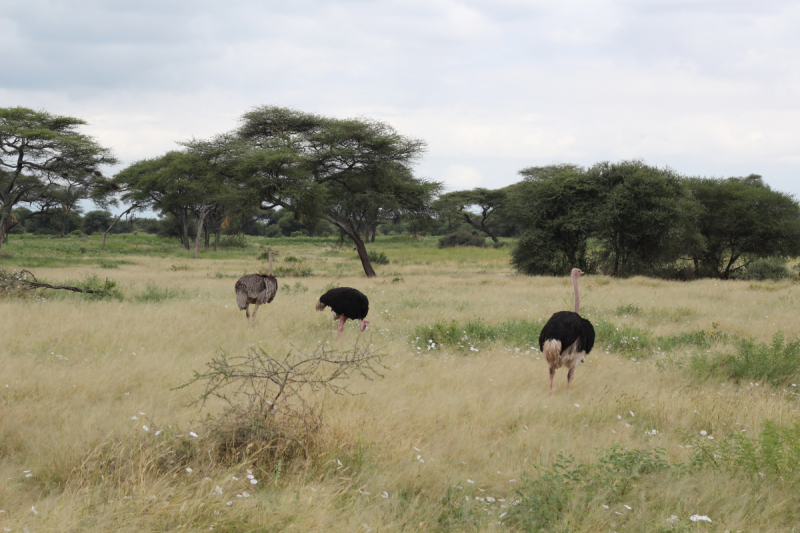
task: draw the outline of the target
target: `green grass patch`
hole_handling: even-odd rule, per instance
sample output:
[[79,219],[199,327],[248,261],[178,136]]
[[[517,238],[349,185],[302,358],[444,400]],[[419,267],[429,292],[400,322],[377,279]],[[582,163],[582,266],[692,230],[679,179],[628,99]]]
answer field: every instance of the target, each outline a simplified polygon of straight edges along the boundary
[[158,303],[170,299],[183,298],[187,297],[187,293],[184,289],[177,287],[162,287],[152,282],[148,282],[144,290],[141,292],[133,296],[134,301],[145,303]]

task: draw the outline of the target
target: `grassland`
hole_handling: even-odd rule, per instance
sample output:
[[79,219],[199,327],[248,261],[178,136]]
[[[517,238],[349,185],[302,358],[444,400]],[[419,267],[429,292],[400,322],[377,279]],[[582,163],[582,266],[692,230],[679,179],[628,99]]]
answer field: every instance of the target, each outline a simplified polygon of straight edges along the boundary
[[[366,280],[353,250],[326,239],[252,239],[246,247],[203,252],[197,261],[173,242],[147,236],[112,236],[106,253],[100,251],[100,238],[13,238],[0,255],[1,269],[30,268],[41,280],[79,283],[94,276],[116,280],[121,297],[100,300],[54,291],[0,300],[0,527],[4,531],[548,531],[796,531],[800,522],[800,419],[795,366],[764,380],[730,373],[746,339],[766,350],[780,331],[789,339],[800,330],[800,286],[793,280],[760,283],[706,280],[684,283],[635,278],[584,277],[581,282],[583,312],[598,325],[598,343],[566,394],[566,373],[557,373],[557,389],[549,397],[546,365],[536,352],[538,328],[554,311],[571,308],[572,290],[568,279],[515,276],[508,263],[508,249],[436,249],[435,240],[381,239],[372,246],[392,261],[376,267],[379,277]],[[358,287],[370,297],[370,325],[360,341],[383,356],[382,379],[351,378],[352,395],[317,395],[308,399],[324,404],[324,425],[310,456],[289,461],[264,461],[253,455],[234,462],[217,457],[207,417],[220,413],[221,404],[191,405],[202,385],[179,388],[219,352],[238,356],[255,346],[274,354],[309,351],[324,343],[335,350],[352,346],[360,336],[351,322],[339,342],[329,314],[313,312],[315,300],[331,283]],[[261,308],[252,328],[235,305],[232,282],[243,273],[262,270],[267,247],[279,251],[279,293],[274,302]]]

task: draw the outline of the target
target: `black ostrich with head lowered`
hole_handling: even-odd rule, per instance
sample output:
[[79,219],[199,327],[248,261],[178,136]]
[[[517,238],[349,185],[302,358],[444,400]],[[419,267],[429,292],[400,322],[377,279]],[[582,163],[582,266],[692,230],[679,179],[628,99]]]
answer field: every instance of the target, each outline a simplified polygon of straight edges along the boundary
[[576,366],[584,360],[586,355],[590,353],[595,341],[595,333],[591,322],[581,317],[579,313],[580,305],[578,290],[578,277],[584,273],[579,268],[574,268],[571,275],[573,283],[575,300],[575,312],[561,311],[553,314],[540,333],[539,342],[540,350],[549,364],[550,384],[550,391],[552,395],[552,386],[556,369],[563,367],[568,368],[568,379],[567,392],[569,392]]
[[369,320],[365,320],[369,310],[369,302],[367,296],[355,289],[347,287],[338,287],[330,290],[321,296],[316,305],[316,310],[321,311],[326,307],[330,307],[334,312],[335,318],[339,320],[338,329],[339,336],[342,335],[344,324],[347,319],[357,320],[359,323],[360,331],[363,332],[369,324]]

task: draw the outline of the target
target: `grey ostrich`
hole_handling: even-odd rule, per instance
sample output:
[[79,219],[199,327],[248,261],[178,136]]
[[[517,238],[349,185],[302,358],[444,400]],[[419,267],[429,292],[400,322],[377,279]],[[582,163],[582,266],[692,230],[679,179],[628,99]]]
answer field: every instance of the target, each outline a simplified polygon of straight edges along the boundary
[[255,304],[254,311],[252,317],[254,322],[259,305],[272,302],[278,290],[278,283],[273,274],[273,256],[278,255],[278,252],[270,251],[268,255],[269,257],[269,275],[255,274],[245,275],[236,282],[235,287],[237,304],[240,310],[245,310],[247,318],[250,319],[249,308],[249,304]]

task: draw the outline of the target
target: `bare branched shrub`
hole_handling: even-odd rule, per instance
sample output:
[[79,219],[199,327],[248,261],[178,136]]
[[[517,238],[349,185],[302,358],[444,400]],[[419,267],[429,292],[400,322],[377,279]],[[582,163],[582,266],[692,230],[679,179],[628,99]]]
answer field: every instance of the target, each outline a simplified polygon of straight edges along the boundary
[[223,352],[209,361],[205,372],[195,372],[193,379],[181,387],[200,382],[205,383],[204,390],[194,403],[203,405],[212,398],[220,399],[227,405],[220,415],[207,417],[208,433],[216,435],[217,451],[221,460],[238,462],[246,458],[250,461],[264,463],[268,466],[288,463],[297,458],[310,458],[317,447],[323,420],[322,393],[352,394],[348,387],[347,379],[354,374],[370,379],[379,375],[381,355],[356,342],[352,348],[340,350],[319,346],[309,354],[295,348],[280,358],[272,357],[262,348],[250,348],[245,356],[230,358]]

